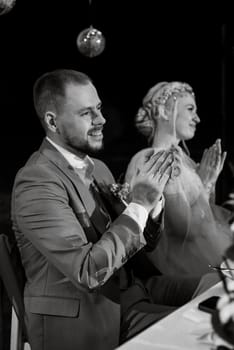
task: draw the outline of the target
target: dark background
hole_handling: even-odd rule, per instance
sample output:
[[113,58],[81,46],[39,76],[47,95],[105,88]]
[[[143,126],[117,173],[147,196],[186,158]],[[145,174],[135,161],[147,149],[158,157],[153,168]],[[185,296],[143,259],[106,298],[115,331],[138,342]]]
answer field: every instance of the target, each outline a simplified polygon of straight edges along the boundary
[[[0,58],[1,65],[0,88],[1,134],[0,141],[1,165],[0,186],[10,192],[16,171],[22,166],[32,151],[38,148],[44,134],[34,111],[32,99],[32,89],[34,81],[44,72],[59,68],[71,68],[87,72],[94,81],[104,105],[104,114],[107,119],[105,130],[105,148],[100,156],[110,167],[117,178],[124,171],[128,162],[133,154],[146,145],[146,140],[135,131],[133,120],[136,112],[147,89],[159,81],[170,80],[186,81],[193,86],[195,92],[201,121],[194,139],[188,142],[192,157],[196,160],[200,159],[203,149],[213,143],[217,137],[222,138],[223,148],[228,151],[228,159],[223,173],[219,181],[219,197],[225,197],[231,173],[228,164],[233,157],[231,123],[232,118],[230,104],[232,97],[232,63],[233,25],[220,23],[214,20],[203,22],[197,18],[192,22],[187,14],[174,21],[167,17],[167,8],[159,8],[154,1],[94,0],[90,4],[88,0],[47,1],[31,0],[17,0],[13,9],[7,14],[0,16],[1,53]],[[106,39],[106,49],[99,57],[89,58],[80,55],[76,45],[76,40],[80,31],[91,25],[102,31]],[[127,3],[130,8],[126,9]]]

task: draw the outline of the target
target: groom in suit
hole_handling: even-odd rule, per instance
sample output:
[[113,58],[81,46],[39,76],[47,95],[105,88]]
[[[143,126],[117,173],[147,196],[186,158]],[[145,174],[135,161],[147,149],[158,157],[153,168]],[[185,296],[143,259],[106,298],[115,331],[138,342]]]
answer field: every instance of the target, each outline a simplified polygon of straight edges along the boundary
[[16,176],[12,196],[12,221],[27,279],[24,293],[25,307],[29,337],[32,350],[73,350],[77,349],[88,350],[94,347],[98,350],[110,350],[169,313],[179,306],[190,300],[199,282],[196,278],[176,280],[162,276],[152,266],[146,258],[145,252],[154,248],[160,235],[162,216],[162,192],[170,176],[173,164],[172,155],[163,152],[156,157],[149,152],[142,168],[137,170],[134,176],[130,203],[124,203],[112,194],[110,186],[114,181],[111,171],[99,160],[89,156],[102,148],[103,128],[105,120],[101,112],[101,102],[95,87],[89,77],[83,73],[71,70],[57,70],[40,76],[34,86],[34,105],[46,135],[39,150],[33,154]]

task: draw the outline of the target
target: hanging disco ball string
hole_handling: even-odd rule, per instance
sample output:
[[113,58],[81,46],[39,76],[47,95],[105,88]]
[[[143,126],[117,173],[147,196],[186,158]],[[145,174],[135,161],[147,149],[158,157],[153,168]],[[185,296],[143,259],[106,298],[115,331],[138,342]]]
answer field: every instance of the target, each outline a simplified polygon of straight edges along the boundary
[[[79,52],[85,56],[90,58],[95,57],[99,55],[104,51],[105,47],[105,38],[102,33],[102,32],[97,29],[94,28],[91,23],[90,27],[85,29],[80,32],[77,38],[77,45]],[[91,8],[92,0],[89,0],[89,12],[91,12]]]
[[0,15],[3,15],[7,13],[14,7],[16,0],[0,0]]

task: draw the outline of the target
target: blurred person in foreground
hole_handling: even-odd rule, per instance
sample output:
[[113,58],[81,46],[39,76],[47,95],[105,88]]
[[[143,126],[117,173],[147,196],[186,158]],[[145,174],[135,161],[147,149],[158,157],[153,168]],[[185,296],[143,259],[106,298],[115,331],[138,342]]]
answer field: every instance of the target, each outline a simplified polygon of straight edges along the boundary
[[234,349],[234,246],[233,244],[225,251],[224,262],[219,272],[223,274],[222,279],[223,280],[224,292],[218,301],[217,306],[217,310],[213,314],[211,319],[214,332],[213,338],[216,344],[220,344],[224,346],[228,349]]

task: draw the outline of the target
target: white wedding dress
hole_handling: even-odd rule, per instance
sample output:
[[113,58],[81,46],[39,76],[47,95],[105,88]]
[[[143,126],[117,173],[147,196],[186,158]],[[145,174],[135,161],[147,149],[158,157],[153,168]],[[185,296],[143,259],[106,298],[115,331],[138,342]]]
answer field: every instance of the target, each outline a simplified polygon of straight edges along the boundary
[[[165,199],[165,224],[162,237],[155,250],[149,255],[154,264],[165,274],[178,275],[202,275],[211,271],[208,264],[217,265],[221,263],[223,254],[227,248],[233,241],[233,235],[228,224],[228,212],[223,208],[219,206],[210,204],[203,185],[200,178],[196,172],[196,163],[182,151],[182,163],[180,175],[173,180],[165,189],[164,193]],[[130,162],[127,170],[125,180],[130,183],[132,175],[136,168],[140,167],[143,160],[143,156],[147,149],[137,153]],[[160,150],[155,148],[155,152]]]

